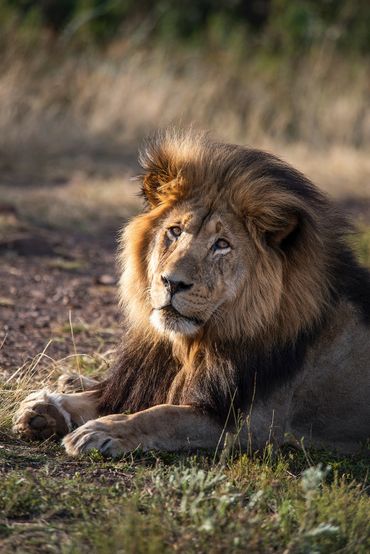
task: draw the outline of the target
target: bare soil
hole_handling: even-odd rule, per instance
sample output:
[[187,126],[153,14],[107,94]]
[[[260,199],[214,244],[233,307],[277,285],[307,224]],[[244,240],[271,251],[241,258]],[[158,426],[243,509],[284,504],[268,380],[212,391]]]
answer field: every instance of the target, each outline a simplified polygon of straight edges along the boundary
[[[97,236],[88,236],[65,231],[45,230],[19,235],[12,234],[0,244],[0,346],[0,367],[4,378],[8,377],[18,368],[48,347],[45,354],[55,360],[60,359],[76,351],[80,354],[94,354],[107,351],[116,344],[119,326],[119,316],[117,307],[115,258],[116,244],[116,235],[114,231]],[[51,360],[45,357],[43,364]]]

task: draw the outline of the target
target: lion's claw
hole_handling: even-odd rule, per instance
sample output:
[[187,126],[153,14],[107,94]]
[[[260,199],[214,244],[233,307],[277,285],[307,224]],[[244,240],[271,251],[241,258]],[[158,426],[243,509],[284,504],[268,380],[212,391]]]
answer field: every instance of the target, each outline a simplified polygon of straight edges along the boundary
[[116,458],[128,451],[124,446],[122,440],[111,435],[108,428],[103,424],[95,420],[88,422],[71,433],[64,438],[63,443],[68,454],[75,456],[89,451],[95,449],[99,450],[104,456]]

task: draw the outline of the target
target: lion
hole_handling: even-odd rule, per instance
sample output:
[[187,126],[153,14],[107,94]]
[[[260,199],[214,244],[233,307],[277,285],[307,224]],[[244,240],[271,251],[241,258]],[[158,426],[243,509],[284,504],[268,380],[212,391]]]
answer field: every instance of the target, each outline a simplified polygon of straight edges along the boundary
[[14,418],[14,430],[24,438],[43,439],[53,436],[62,438],[67,453],[74,456],[96,448],[105,456],[117,457],[136,449],[171,451],[218,448],[227,433],[237,439],[242,448],[262,449],[269,443],[279,446],[291,441],[351,454],[369,437],[370,411],[370,273],[357,262],[347,239],[350,226],[331,201],[301,173],[271,153],[212,140],[208,135],[191,131],[166,130],[147,140],[140,154],[142,190],[146,209],[130,221],[122,233],[120,255],[121,268],[120,303],[123,314],[123,335],[112,370],[101,383],[89,381],[81,392],[36,391],[22,402]]

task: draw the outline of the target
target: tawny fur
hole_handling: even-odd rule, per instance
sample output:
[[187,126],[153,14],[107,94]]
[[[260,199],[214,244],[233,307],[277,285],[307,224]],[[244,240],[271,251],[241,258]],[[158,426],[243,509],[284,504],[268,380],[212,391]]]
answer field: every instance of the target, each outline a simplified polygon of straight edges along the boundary
[[[194,447],[215,447],[224,430],[234,430],[240,421],[241,443],[260,448],[271,439],[281,445],[288,435],[315,445],[352,451],[369,437],[370,281],[368,272],[357,264],[347,242],[348,224],[331,203],[305,176],[269,153],[216,142],[201,133],[166,131],[147,143],[139,158],[143,167],[142,188],[148,210],[131,221],[122,234],[120,254],[121,271],[120,301],[124,316],[124,336],[112,374],[91,393],[82,393],[87,403],[60,394],[58,402],[75,414],[74,424],[105,414],[102,418],[87,423],[65,438],[66,448],[72,455],[96,446],[105,454],[117,455],[136,447],[172,450]],[[25,435],[32,422],[27,401],[17,414],[16,429]],[[182,290],[170,297],[165,284],[168,276],[181,283]],[[220,254],[212,248],[219,238],[227,238],[232,245]],[[174,225],[182,231],[178,241],[168,237]],[[128,411],[134,416],[108,415]],[[171,416],[178,422],[171,432]],[[332,389],[323,392],[330,382]]]

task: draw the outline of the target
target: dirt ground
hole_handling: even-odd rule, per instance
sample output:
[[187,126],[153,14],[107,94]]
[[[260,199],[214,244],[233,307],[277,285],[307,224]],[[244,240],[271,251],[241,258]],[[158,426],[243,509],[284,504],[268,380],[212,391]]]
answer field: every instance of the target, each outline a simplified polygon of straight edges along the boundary
[[[0,277],[1,282],[0,313],[1,339],[3,343],[0,353],[0,365],[5,373],[10,373],[44,350],[47,344],[46,354],[54,359],[62,358],[73,352],[75,346],[79,353],[99,352],[107,349],[114,344],[118,326],[118,316],[116,295],[115,248],[115,235],[90,238],[75,234],[66,235],[59,232],[50,232],[41,237],[30,237],[13,241],[1,254]],[[71,325],[72,326],[75,345],[73,345]]]
[[47,152],[31,151],[20,156],[18,163],[0,155],[0,382],[19,376],[37,362],[36,379],[40,368],[44,368],[42,379],[59,363],[59,369],[91,371],[107,366],[119,336],[119,314],[117,304],[117,272],[116,255],[120,228],[138,208],[137,183],[131,183],[130,178],[139,171],[132,147],[97,151],[82,147],[75,151],[67,151],[54,156]]

